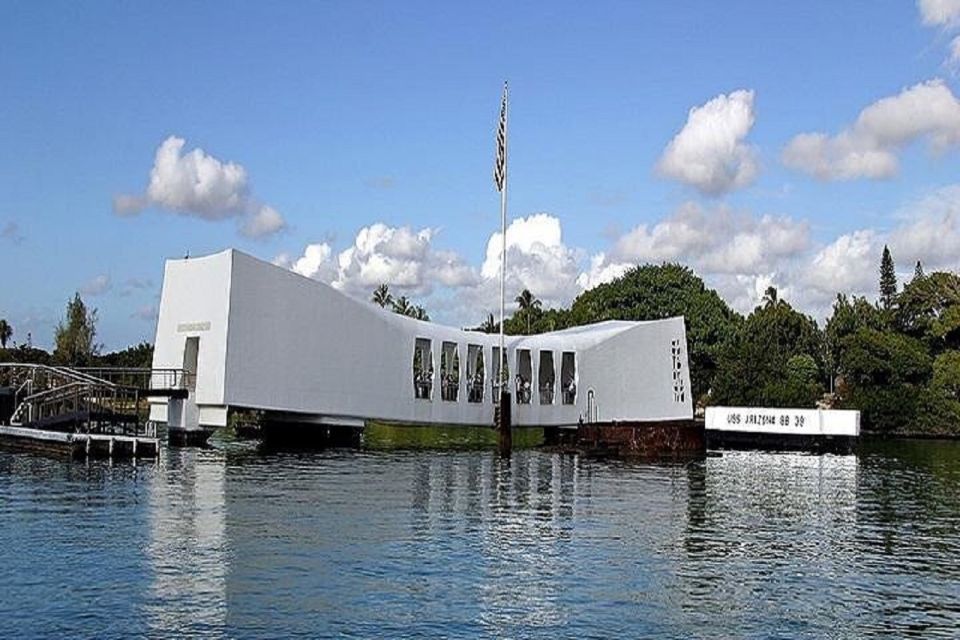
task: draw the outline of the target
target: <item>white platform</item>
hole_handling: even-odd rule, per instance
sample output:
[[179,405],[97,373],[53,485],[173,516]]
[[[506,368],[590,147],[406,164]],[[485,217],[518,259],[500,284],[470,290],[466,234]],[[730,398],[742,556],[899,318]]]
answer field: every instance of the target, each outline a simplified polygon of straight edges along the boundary
[[704,426],[707,430],[767,434],[778,434],[816,436],[840,436],[857,437],[860,433],[860,412],[851,410],[794,409],[755,408],[735,407],[707,407]]

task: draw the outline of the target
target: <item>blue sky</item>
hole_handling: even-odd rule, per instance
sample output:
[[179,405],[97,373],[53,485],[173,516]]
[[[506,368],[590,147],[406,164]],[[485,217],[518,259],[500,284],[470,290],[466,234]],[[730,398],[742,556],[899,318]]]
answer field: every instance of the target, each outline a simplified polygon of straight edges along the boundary
[[[549,304],[564,304],[582,290],[638,262],[674,259],[690,264],[739,309],[749,310],[766,284],[776,284],[796,305],[822,318],[836,289],[872,294],[879,251],[888,242],[904,275],[919,258],[931,268],[955,269],[960,241],[957,166],[960,120],[954,47],[960,3],[948,0],[914,2],[452,3],[115,3],[3,2],[0,6],[0,278],[0,315],[14,324],[15,339],[47,346],[68,298],[78,289],[100,313],[100,338],[109,350],[152,337],[165,259],[235,247],[362,296],[380,279],[425,305],[435,319],[454,324],[476,323],[495,307],[487,245],[499,225],[499,199],[491,180],[494,134],[502,81],[510,81],[509,244],[510,289],[528,286]],[[184,192],[198,163],[215,181],[214,193]],[[155,187],[147,188],[161,148],[170,162]]]

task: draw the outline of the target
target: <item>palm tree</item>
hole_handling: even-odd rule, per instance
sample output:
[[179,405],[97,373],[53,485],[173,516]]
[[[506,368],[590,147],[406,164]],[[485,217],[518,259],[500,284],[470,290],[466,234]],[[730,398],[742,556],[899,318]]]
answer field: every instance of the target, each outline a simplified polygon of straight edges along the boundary
[[406,296],[400,296],[400,297],[392,301],[392,310],[396,313],[409,316],[413,308],[413,306],[410,301]]
[[525,288],[521,292],[514,300],[519,306],[519,310],[526,318],[527,333],[529,334],[531,329],[530,325],[531,317],[535,311],[539,311],[542,306],[541,301],[534,296],[529,290]]
[[9,324],[6,319],[0,319],[0,346],[6,348],[8,342],[13,334],[13,329]]
[[498,328],[496,321],[495,321],[493,313],[489,313],[487,317],[484,321],[479,327],[479,330],[485,333],[490,334],[497,332]]
[[768,308],[779,305],[778,292],[776,287],[771,285],[766,288],[762,301],[765,307]]
[[412,317],[418,320],[427,321],[431,320],[425,309],[422,306],[418,305],[413,308],[409,314]]
[[380,307],[384,308],[388,305],[392,305],[393,301],[393,297],[389,290],[387,283],[381,283],[374,291],[372,298],[372,302],[379,305]]

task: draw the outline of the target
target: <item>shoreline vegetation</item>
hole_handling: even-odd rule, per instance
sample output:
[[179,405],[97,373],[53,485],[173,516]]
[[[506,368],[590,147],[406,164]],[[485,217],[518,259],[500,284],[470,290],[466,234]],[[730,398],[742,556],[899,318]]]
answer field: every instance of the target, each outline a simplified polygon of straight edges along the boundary
[[[918,261],[912,279],[901,288],[898,284],[892,256],[885,246],[879,269],[879,297],[875,304],[863,297],[838,293],[829,316],[822,325],[781,299],[776,288],[769,287],[759,305],[746,317],[735,311],[688,267],[673,263],[638,265],[614,280],[580,294],[568,308],[547,308],[527,289],[516,296],[517,311],[504,322],[504,331],[509,335],[535,334],[608,320],[653,320],[681,315],[685,317],[692,388],[698,412],[708,405],[758,407],[829,408],[861,410],[863,434],[894,437],[960,438],[960,276],[945,271],[926,274]],[[146,342],[104,355],[96,341],[97,311],[88,309],[78,293],[67,304],[65,318],[55,329],[53,353],[34,347],[29,333],[23,345],[13,341],[15,327],[0,318],[0,362],[116,367],[151,367],[153,347]],[[426,311],[403,296],[394,300],[386,283],[374,290],[372,302],[395,312],[429,320]],[[494,334],[500,327],[490,313],[476,330]]]

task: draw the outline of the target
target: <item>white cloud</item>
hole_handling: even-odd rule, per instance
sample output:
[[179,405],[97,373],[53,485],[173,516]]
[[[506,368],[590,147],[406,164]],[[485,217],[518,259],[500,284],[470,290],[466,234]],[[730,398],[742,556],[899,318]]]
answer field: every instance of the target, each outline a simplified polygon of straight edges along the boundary
[[306,277],[330,283],[336,278],[337,270],[336,264],[331,260],[332,254],[332,249],[328,243],[315,243],[307,246],[301,256],[294,260],[287,260],[288,264],[283,265],[295,272]]
[[[487,255],[479,270],[468,263],[456,252],[435,247],[436,230],[428,228],[416,230],[377,223],[360,229],[351,245],[337,254],[329,243],[309,244],[301,255],[280,254],[274,259],[274,263],[312,278],[324,281],[353,296],[366,300],[376,286],[385,282],[397,293],[414,296],[431,308],[431,315],[455,323],[470,323],[499,305],[500,234],[493,233],[487,242]],[[508,304],[513,306],[512,299],[522,288],[528,288],[547,305],[568,304],[581,289],[578,282],[582,252],[564,246],[559,219],[547,214],[536,214],[512,221],[507,231],[507,282]]]
[[[827,316],[837,292],[875,297],[880,257],[884,244],[889,244],[903,280],[908,279],[918,258],[927,269],[960,269],[960,184],[944,187],[896,212],[892,230],[858,229],[814,245],[807,222],[782,215],[758,215],[721,205],[704,206],[690,201],[656,223],[639,225],[611,241],[608,248],[587,260],[584,250],[565,244],[560,219],[544,212],[512,221],[507,230],[508,264],[506,289],[508,310],[514,308],[513,298],[522,288],[528,288],[548,307],[568,304],[582,291],[614,279],[636,264],[675,261],[691,267],[736,310],[749,313],[760,301],[768,285],[777,287],[781,298],[821,319]],[[365,301],[380,282],[426,306],[436,320],[451,324],[472,325],[499,306],[500,233],[489,236],[483,263],[476,269],[455,252],[435,247],[437,232],[428,228],[417,230],[378,223],[360,229],[350,246],[338,252],[327,242],[308,245],[300,256],[279,255],[274,262],[309,277],[321,280]]]
[[425,229],[415,232],[406,227],[389,227],[381,222],[361,229],[356,237],[354,245],[340,253],[337,260],[339,269],[337,278],[333,284],[338,288],[354,292],[366,292],[382,282],[413,292],[422,292],[430,286],[426,279],[427,260],[433,233],[432,229]]
[[133,319],[141,320],[147,322],[152,322],[156,320],[158,316],[158,309],[156,305],[144,305],[138,308],[129,316]]
[[784,149],[782,159],[786,166],[802,171],[822,180],[847,180],[859,178],[885,179],[895,176],[898,170],[898,154],[902,148],[917,140],[926,139],[933,151],[942,152],[960,144],[960,102],[942,80],[935,79],[905,89],[896,95],[878,100],[861,111],[855,123],[834,136],[821,133],[804,133],[793,138]]
[[600,285],[611,281],[623,275],[623,274],[635,264],[628,262],[608,262],[606,253],[600,252],[591,258],[588,270],[580,274],[577,279],[578,286],[583,290],[588,290]]
[[81,287],[79,291],[85,295],[96,297],[107,293],[112,287],[111,278],[106,274],[101,274],[96,276]]
[[851,294],[868,295],[876,288],[879,264],[883,243],[878,233],[869,228],[842,235],[815,253],[802,278],[803,284],[813,290],[811,298],[819,300],[832,300],[835,295],[840,292]]
[[382,283],[410,294],[429,295],[437,284],[452,288],[470,286],[476,283],[478,277],[475,271],[453,252],[435,249],[432,244],[436,232],[428,228],[414,231],[407,227],[391,227],[380,222],[359,230],[352,246],[335,255],[332,247],[327,242],[308,245],[301,256],[295,259],[284,253],[275,259],[274,263],[311,278],[323,281],[354,296],[365,299],[375,287]]
[[256,212],[248,215],[240,229],[241,233],[246,236],[252,238],[259,238],[271,235],[284,229],[286,225],[282,216],[273,208],[267,205],[262,205]]
[[682,261],[709,272],[729,274],[767,272],[775,268],[780,261],[803,253],[809,247],[809,231],[807,223],[784,216],[763,215],[758,217],[723,206],[706,208],[694,202],[687,202],[679,207],[674,213],[653,226],[639,225],[615,242],[610,252],[609,263]]
[[[579,274],[582,253],[564,245],[560,219],[545,213],[540,213],[512,220],[506,231],[507,259],[506,289],[512,293],[527,288],[547,305],[568,303],[579,291],[577,281]],[[502,234],[495,231],[488,240],[485,256],[480,272],[482,277],[488,282],[499,283],[501,260]],[[498,296],[491,301],[489,295],[481,296],[488,307],[499,300]]]
[[960,0],[918,0],[918,5],[923,23],[929,26],[946,26],[954,24],[960,19]]
[[910,204],[898,213],[901,222],[890,234],[889,242],[895,259],[905,270],[910,270],[917,260],[921,261],[928,270],[944,269],[951,270],[960,270],[960,185],[951,185],[939,189],[919,200]]
[[752,184],[757,174],[758,168],[755,150],[744,141],[755,121],[754,91],[741,90],[725,95],[719,95],[701,106],[690,109],[686,123],[680,132],[673,138],[664,151],[657,166],[660,173],[695,188],[704,194],[719,195]]
[[153,206],[178,214],[209,220],[240,218],[240,232],[249,237],[266,237],[285,228],[284,219],[275,209],[256,200],[250,194],[247,170],[235,162],[224,162],[197,148],[185,153],[185,139],[170,135],[157,149],[147,188],[143,195],[118,195],[114,197],[114,210],[119,215],[136,215],[145,208]]
[[879,266],[884,245],[889,246],[902,283],[911,279],[914,266],[919,259],[928,273],[934,270],[960,271],[960,185],[951,185],[937,190],[923,198],[908,204],[894,216],[900,221],[888,232],[875,229],[861,229],[842,235],[819,249],[795,274],[798,302],[813,310],[819,309],[824,313],[829,312],[829,304],[838,292],[875,298],[878,291]]
[[653,225],[639,225],[615,240],[609,250],[594,256],[588,269],[577,280],[581,288],[587,289],[617,277],[633,265],[649,263],[676,262],[690,266],[738,310],[747,312],[757,304],[765,289],[772,283],[785,290],[790,290],[790,280],[796,265],[809,251],[811,240],[807,223],[784,216],[764,215],[756,216],[720,205],[708,207],[688,201],[670,215]]

